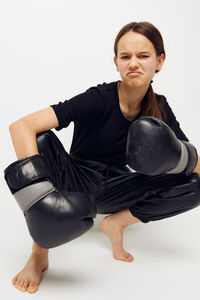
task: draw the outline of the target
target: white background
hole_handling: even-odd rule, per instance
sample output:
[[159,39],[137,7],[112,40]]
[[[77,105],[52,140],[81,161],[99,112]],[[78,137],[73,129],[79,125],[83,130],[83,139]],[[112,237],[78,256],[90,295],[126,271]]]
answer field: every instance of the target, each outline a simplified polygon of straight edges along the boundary
[[[163,68],[154,78],[153,87],[155,92],[165,95],[177,118],[185,134],[200,152],[199,123],[199,101],[200,37],[199,33],[200,23],[199,14],[200,6],[198,0],[181,0],[175,1],[146,0],[140,1],[78,0],[74,1],[60,0],[0,0],[0,57],[1,145],[1,203],[0,218],[1,222],[0,275],[1,280],[0,297],[16,299],[26,297],[27,293],[21,293],[11,285],[11,279],[22,268],[30,253],[32,242],[22,214],[5,184],[3,173],[4,168],[16,159],[8,128],[9,124],[25,115],[72,97],[99,83],[115,81],[120,78],[113,61],[114,54],[113,49],[115,37],[121,28],[126,24],[133,21],[149,21],[159,29],[164,39],[166,58]],[[139,223],[125,229],[124,247],[135,256],[135,262],[128,263],[112,259],[111,244],[107,238],[99,229],[99,223],[103,216],[97,216],[93,229],[74,241],[50,250],[50,269],[45,274],[38,292],[31,296],[42,299],[115,299],[163,299],[199,299],[200,257],[200,241],[199,228],[200,222],[199,207],[186,213],[167,219],[146,224]],[[69,152],[73,131],[73,122],[68,128],[56,133]]]

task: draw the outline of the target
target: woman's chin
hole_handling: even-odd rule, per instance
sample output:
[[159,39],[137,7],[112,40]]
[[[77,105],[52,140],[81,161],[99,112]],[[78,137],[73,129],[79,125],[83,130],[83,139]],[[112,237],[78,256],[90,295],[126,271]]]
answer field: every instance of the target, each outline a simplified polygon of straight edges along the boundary
[[128,85],[131,87],[139,87],[143,86],[143,85],[141,81],[142,80],[139,80],[135,78],[133,79],[128,82]]

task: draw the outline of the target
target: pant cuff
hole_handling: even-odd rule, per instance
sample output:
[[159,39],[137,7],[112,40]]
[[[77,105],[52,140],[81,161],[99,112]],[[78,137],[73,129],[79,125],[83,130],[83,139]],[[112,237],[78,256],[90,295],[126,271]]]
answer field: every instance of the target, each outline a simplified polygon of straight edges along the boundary
[[146,223],[150,222],[151,221],[146,218],[138,214],[134,211],[134,208],[129,208],[129,210],[133,216],[140,220],[141,222]]

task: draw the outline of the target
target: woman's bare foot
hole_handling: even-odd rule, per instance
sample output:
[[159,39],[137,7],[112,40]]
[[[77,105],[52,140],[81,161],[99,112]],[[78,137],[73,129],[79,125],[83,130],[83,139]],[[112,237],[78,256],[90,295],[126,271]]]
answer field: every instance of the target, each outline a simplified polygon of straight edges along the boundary
[[13,279],[12,282],[19,291],[26,292],[32,293],[36,292],[40,283],[42,275],[43,272],[48,269],[48,249],[40,248],[37,244],[33,243],[33,249],[32,253],[25,266]]
[[123,228],[120,226],[118,221],[114,214],[112,215],[107,216],[101,221],[100,226],[100,227],[104,234],[108,236],[108,237],[111,241],[112,244],[113,256],[115,259],[131,262],[135,259],[134,258],[131,254],[124,250],[123,245]]
[[100,227],[104,234],[106,234],[111,241],[112,245],[113,253],[113,257],[116,259],[131,262],[134,260],[134,257],[129,253],[123,249],[123,229],[130,225],[134,224],[141,221],[139,219],[133,216],[129,209],[125,209],[125,210],[120,211],[107,216],[101,221],[100,226]]

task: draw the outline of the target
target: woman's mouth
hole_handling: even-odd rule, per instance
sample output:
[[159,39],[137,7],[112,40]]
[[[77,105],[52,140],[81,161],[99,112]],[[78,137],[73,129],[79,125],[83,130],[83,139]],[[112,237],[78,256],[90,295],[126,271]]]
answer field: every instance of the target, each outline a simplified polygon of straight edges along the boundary
[[129,72],[128,75],[133,76],[141,75],[141,73],[139,72],[133,71],[135,72]]

